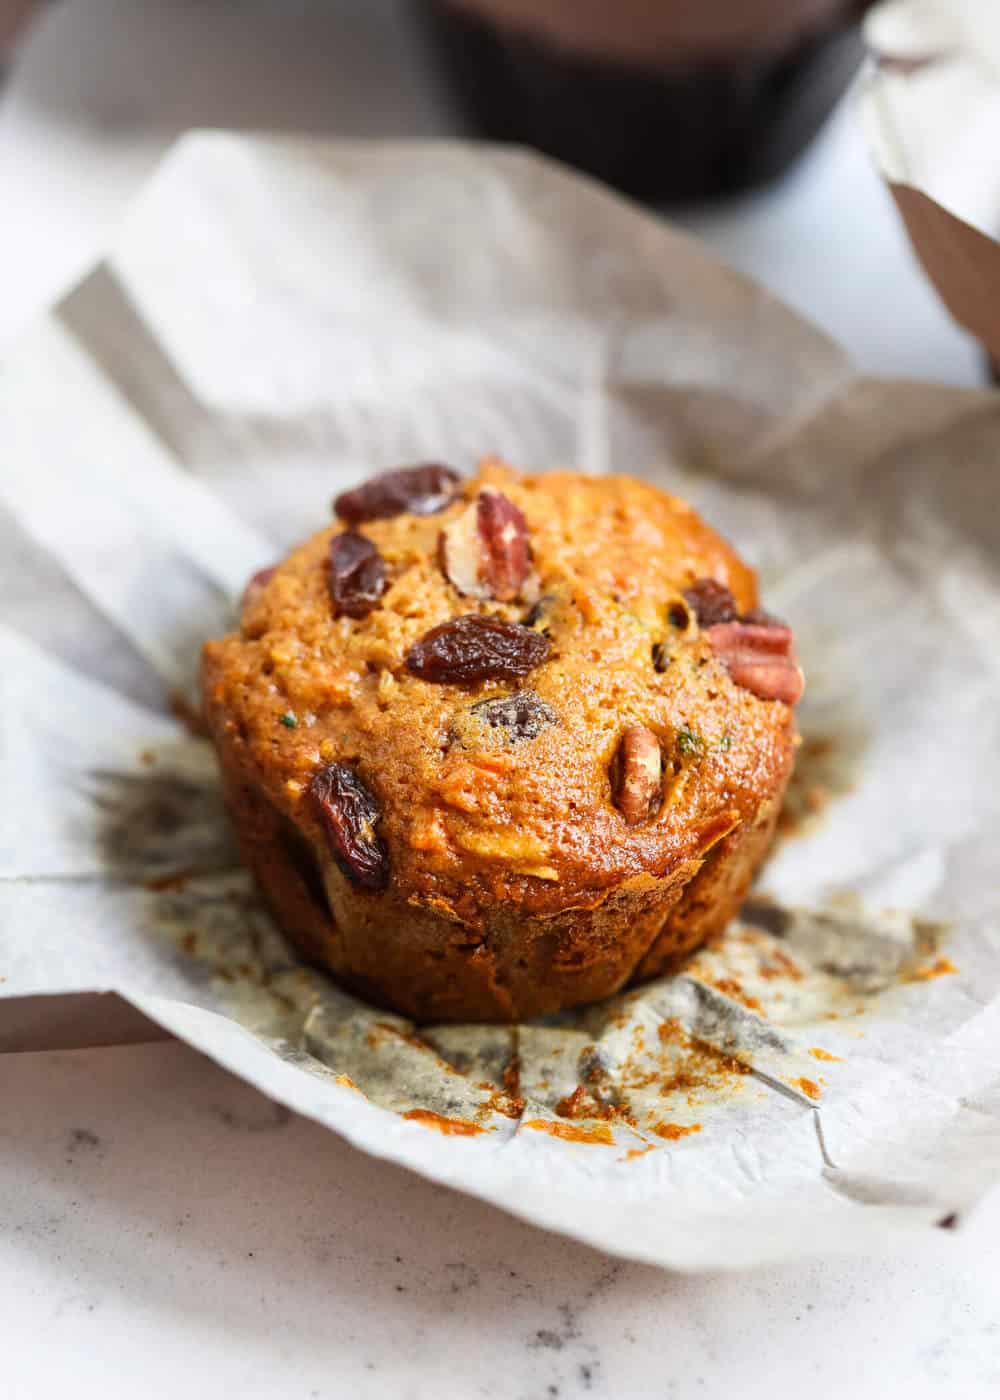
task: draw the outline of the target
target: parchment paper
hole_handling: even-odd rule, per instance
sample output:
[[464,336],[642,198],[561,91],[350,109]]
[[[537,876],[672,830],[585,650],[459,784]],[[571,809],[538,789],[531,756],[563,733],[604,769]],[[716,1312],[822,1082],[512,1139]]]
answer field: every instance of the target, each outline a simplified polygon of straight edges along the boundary
[[995,0],[891,0],[876,7],[865,20],[866,39],[881,62],[863,86],[861,110],[873,153],[896,203],[922,265],[954,318],[984,344],[996,363],[1000,362],[1000,175],[996,154],[1000,141],[1000,11]]
[[[875,1237],[962,1219],[1000,1170],[1000,899],[994,850],[1000,797],[1000,527],[994,499],[1000,403],[986,394],[857,380],[836,346],[681,236],[593,185],[529,155],[463,147],[340,145],[216,134],[187,138],[160,170],[107,261],[25,338],[0,378],[0,985],[21,1047],[29,996],[108,991],[284,1103],[326,1124],[362,1148],[616,1253],[681,1268],[730,1267],[812,1251],[866,1249]],[[488,451],[535,469],[563,464],[641,474],[689,497],[760,569],[768,606],[794,621],[810,686],[799,716],[805,740],[789,825],[740,923],[681,974],[598,1007],[518,1028],[419,1028],[359,1004],[291,955],[257,903],[222,816],[211,752],[170,714],[164,691],[190,695],[200,640],[227,628],[246,577],[327,519],[331,495],[378,468],[434,457],[467,468]]]

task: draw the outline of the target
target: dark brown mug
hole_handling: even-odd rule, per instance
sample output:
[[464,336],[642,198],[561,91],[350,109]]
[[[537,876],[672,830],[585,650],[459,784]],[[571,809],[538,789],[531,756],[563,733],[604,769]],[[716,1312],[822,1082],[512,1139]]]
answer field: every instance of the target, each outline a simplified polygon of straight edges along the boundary
[[689,200],[731,194],[775,178],[808,145],[850,82],[863,51],[856,21],[864,5],[856,0],[705,0],[694,6],[672,0],[437,0],[418,0],[457,96],[477,132],[492,139],[527,144],[574,165],[639,198],[657,202]]

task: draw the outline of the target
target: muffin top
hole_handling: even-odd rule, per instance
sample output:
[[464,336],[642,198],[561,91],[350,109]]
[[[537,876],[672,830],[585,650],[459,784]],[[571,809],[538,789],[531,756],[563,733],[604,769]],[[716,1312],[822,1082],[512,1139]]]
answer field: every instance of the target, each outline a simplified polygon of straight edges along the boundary
[[757,611],[756,576],[686,503],[634,479],[558,472],[528,476],[488,458],[469,480],[433,466],[393,475],[338,498],[339,519],[250,583],[239,632],[205,645],[203,683],[216,734],[238,750],[246,779],[320,847],[326,843],[346,877],[359,889],[393,888],[411,903],[475,928],[483,909],[507,900],[538,916],[595,906],[624,883],[663,877],[683,862],[697,861],[741,822],[754,820],[786,776],[795,739],[792,705],[802,687],[787,628]]

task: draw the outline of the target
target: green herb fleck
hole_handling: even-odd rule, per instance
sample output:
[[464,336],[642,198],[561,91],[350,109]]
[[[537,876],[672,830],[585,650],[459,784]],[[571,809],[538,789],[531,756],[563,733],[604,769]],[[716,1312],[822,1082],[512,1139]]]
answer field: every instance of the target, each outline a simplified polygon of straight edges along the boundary
[[726,732],[722,737],[719,744],[719,748],[723,751],[727,752],[730,750],[732,743],[732,738],[729,732]]
[[292,729],[297,728],[298,724],[298,720],[295,714],[287,710],[279,716],[279,722],[287,728]]
[[702,745],[701,736],[686,727],[677,732],[676,741],[676,747],[683,755],[689,755],[698,752]]

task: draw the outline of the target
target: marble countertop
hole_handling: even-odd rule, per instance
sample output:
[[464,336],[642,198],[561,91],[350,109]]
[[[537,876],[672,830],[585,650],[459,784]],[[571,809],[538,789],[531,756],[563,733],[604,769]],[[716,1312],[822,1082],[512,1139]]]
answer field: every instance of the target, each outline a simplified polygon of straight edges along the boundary
[[893,1256],[792,1265],[735,1275],[685,1277],[619,1261],[522,1224],[486,1206],[362,1155],[322,1128],[294,1117],[175,1042],[112,1049],[8,1055],[0,1063],[4,1107],[0,1123],[0,1316],[3,1320],[2,1392],[8,1400],[107,1397],[239,1396],[243,1400],[475,1400],[562,1400],[739,1396],[741,1400],[882,1395],[988,1397],[1000,1387],[1000,1194],[956,1233],[940,1231]]
[[[525,1400],[584,1397],[844,1396],[983,1397],[1000,1394],[1000,1191],[957,1232],[937,1232],[893,1254],[791,1265],[733,1276],[682,1277],[609,1259],[358,1153],[329,1133],[281,1111],[183,1046],[163,1043],[110,1049],[0,1056],[0,1260],[1,1394],[8,1400],[226,1395],[281,1400],[344,1397]],[[0,97],[0,268],[0,355],[15,344],[20,328],[97,256],[132,194],[172,138],[189,125],[249,126],[379,137],[454,135],[460,130],[406,21],[404,0],[313,0],[291,6],[260,0],[66,0],[44,11]],[[839,338],[867,371],[973,384],[982,376],[979,352],[947,319],[912,259],[887,196],[871,170],[849,108],[844,108],[806,162],[778,188],[720,211],[682,211],[677,219]]]

